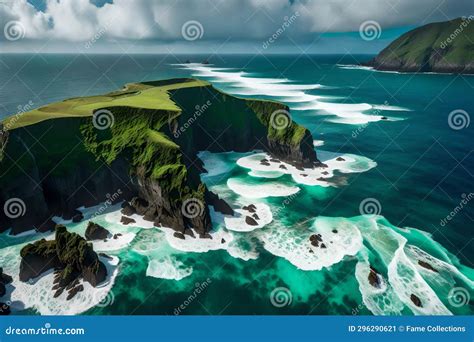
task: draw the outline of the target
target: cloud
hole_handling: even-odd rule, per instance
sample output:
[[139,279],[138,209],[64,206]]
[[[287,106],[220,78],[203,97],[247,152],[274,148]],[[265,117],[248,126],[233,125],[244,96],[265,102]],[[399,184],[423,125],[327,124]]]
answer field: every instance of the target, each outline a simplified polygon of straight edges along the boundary
[[473,0],[457,0],[455,3],[441,0],[263,0],[115,0],[111,3],[107,2],[99,6],[89,0],[46,0],[45,8],[42,12],[25,0],[17,0],[12,3],[0,4],[0,24],[3,28],[10,20],[18,21],[25,30],[25,39],[15,43],[19,45],[34,41],[73,43],[90,41],[100,36],[100,44],[122,41],[168,43],[184,42],[181,29],[187,21],[196,20],[203,26],[202,42],[231,42],[264,41],[277,32],[291,16],[297,13],[297,18],[285,32],[283,41],[311,42],[318,33],[333,32],[356,32],[365,20],[376,20],[384,29],[410,25],[415,26],[437,20],[447,20],[458,16],[473,14]]

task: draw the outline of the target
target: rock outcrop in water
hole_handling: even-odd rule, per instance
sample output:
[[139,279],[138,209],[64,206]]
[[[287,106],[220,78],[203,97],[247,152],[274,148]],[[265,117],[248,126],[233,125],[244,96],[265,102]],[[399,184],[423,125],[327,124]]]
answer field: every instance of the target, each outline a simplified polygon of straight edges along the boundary
[[[281,103],[237,98],[219,91],[206,82],[190,79],[176,79],[163,81],[129,84],[122,90],[99,96],[71,99],[45,106],[4,121],[5,132],[0,140],[1,153],[0,166],[0,207],[12,199],[19,200],[21,208],[19,215],[0,216],[0,231],[10,228],[13,235],[34,228],[40,231],[53,229],[52,215],[81,221],[75,208],[95,206],[105,201],[111,204],[124,200],[130,202],[123,209],[125,217],[136,213],[158,225],[168,226],[183,234],[190,226],[203,237],[210,230],[211,222],[208,206],[211,202],[229,214],[232,209],[208,194],[206,187],[200,180],[200,174],[205,171],[197,155],[199,151],[223,152],[228,151],[245,152],[260,148],[284,161],[306,167],[320,164],[312,145],[312,137],[308,130],[290,120],[281,125],[281,120],[274,116],[288,113],[288,108]],[[279,120],[276,126],[273,120]],[[191,214],[185,211],[194,210]]]
[[93,240],[103,240],[108,238],[110,234],[108,230],[101,226],[95,223],[90,221],[87,227],[85,232],[85,236],[86,240],[92,241]]
[[466,18],[460,18],[449,21],[429,24],[415,29],[404,34],[394,41],[366,65],[371,66],[378,70],[409,72],[465,73],[474,75],[474,24],[473,26],[474,16]]
[[86,281],[95,287],[106,279],[107,275],[107,270],[104,264],[100,261],[98,256],[93,250],[92,245],[79,235],[75,233],[71,233],[63,226],[56,226],[55,240],[47,240],[43,239],[27,245],[21,251],[21,260],[19,277],[21,281],[26,282],[41,275],[45,272],[54,269],[55,273],[53,290],[55,291],[55,297],[61,295],[65,290],[69,291],[67,299],[71,299],[75,294],[83,289],[81,281]]

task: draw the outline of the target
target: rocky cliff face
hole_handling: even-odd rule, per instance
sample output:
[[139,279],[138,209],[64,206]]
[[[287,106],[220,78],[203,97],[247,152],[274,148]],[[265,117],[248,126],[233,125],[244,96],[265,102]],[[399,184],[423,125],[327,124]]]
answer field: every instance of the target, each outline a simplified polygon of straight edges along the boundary
[[460,18],[445,22],[428,24],[408,32],[398,38],[376,56],[373,60],[369,61],[366,65],[371,66],[378,70],[383,70],[407,72],[463,73],[470,74],[474,73],[474,32],[473,17]]
[[[158,225],[168,226],[184,233],[190,226],[203,235],[212,228],[208,205],[209,197],[206,187],[200,180],[200,173],[205,172],[197,155],[202,149],[214,152],[264,150],[283,160],[300,165],[311,166],[319,163],[312,145],[312,135],[304,128],[289,120],[287,124],[278,126],[273,123],[275,112],[288,113],[288,108],[280,103],[268,101],[246,100],[227,95],[208,86],[185,87],[168,91],[170,99],[178,106],[179,110],[141,108],[125,106],[102,107],[93,111],[106,110],[113,114],[114,123],[106,129],[97,129],[92,117],[55,117],[33,124],[8,131],[8,137],[0,141],[4,156],[0,163],[0,204],[2,208],[13,199],[20,201],[19,212],[0,212],[0,231],[11,228],[13,235],[33,228],[40,230],[53,229],[52,215],[72,217],[77,207],[92,206],[107,201],[111,202],[130,201],[132,210]],[[147,90],[178,82],[186,83],[190,80],[172,80],[140,84]],[[186,213],[188,203],[192,210],[197,212]],[[83,98],[81,102],[88,102],[90,98]],[[47,107],[39,110],[47,111]]]

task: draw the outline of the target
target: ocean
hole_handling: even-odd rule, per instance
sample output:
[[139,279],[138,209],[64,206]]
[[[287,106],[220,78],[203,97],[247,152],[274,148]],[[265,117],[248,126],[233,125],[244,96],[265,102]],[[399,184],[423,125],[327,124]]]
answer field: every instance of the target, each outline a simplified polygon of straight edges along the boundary
[[[139,221],[136,226],[123,227],[117,221],[117,207],[111,207],[94,220],[110,230],[124,233],[128,239],[121,245],[103,245],[98,248],[120,260],[110,265],[114,275],[99,294],[86,290],[70,302],[50,301],[45,293],[47,276],[33,284],[19,284],[11,306],[19,314],[95,314],[112,315],[147,314],[176,315],[295,314],[299,315],[472,314],[474,242],[472,236],[474,212],[472,203],[474,159],[472,133],[469,114],[473,113],[474,76],[380,72],[356,65],[372,56],[309,55],[214,55],[210,56],[132,55],[0,55],[0,118],[71,97],[94,95],[119,89],[126,83],[192,76],[209,81],[217,88],[237,96],[278,100],[290,106],[292,120],[307,127],[312,132],[318,157],[334,166],[332,183],[309,179],[296,171],[262,170],[258,162],[263,156],[253,153],[200,153],[208,173],[201,176],[209,188],[236,206],[258,203],[258,213],[270,223],[253,230],[240,222],[229,222],[215,213],[215,238],[211,242],[183,245],[167,233]],[[18,267],[19,251],[24,244],[38,238],[35,234],[16,237],[1,234],[0,266],[14,270]],[[308,251],[308,235],[321,233],[328,250]],[[78,224],[66,223],[69,230],[84,233],[86,220]],[[378,288],[369,284],[370,265],[377,271]],[[423,305],[418,307],[410,298],[415,292]],[[434,271],[420,265],[421,261],[434,267]],[[94,213],[98,208],[89,208],[85,212]],[[339,164],[334,160],[339,157],[345,160]],[[223,239],[230,243],[218,244]]]

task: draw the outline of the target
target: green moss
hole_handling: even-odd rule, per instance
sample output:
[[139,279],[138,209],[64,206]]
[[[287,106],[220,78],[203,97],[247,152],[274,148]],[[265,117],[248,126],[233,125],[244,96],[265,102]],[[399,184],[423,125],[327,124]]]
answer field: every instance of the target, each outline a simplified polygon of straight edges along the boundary
[[286,106],[280,103],[272,101],[252,100],[247,100],[248,105],[255,113],[259,119],[267,128],[267,137],[272,140],[284,145],[296,146],[300,144],[306,133],[307,129],[293,121],[289,117],[289,125],[282,129],[275,128],[275,124],[272,125],[272,114],[281,111],[285,111],[289,113],[289,108]]
[[48,240],[42,239],[41,240],[34,242],[36,243],[26,245],[26,246],[21,249],[20,256],[23,258],[30,254],[38,255],[46,258],[56,254],[56,241],[52,240]]

